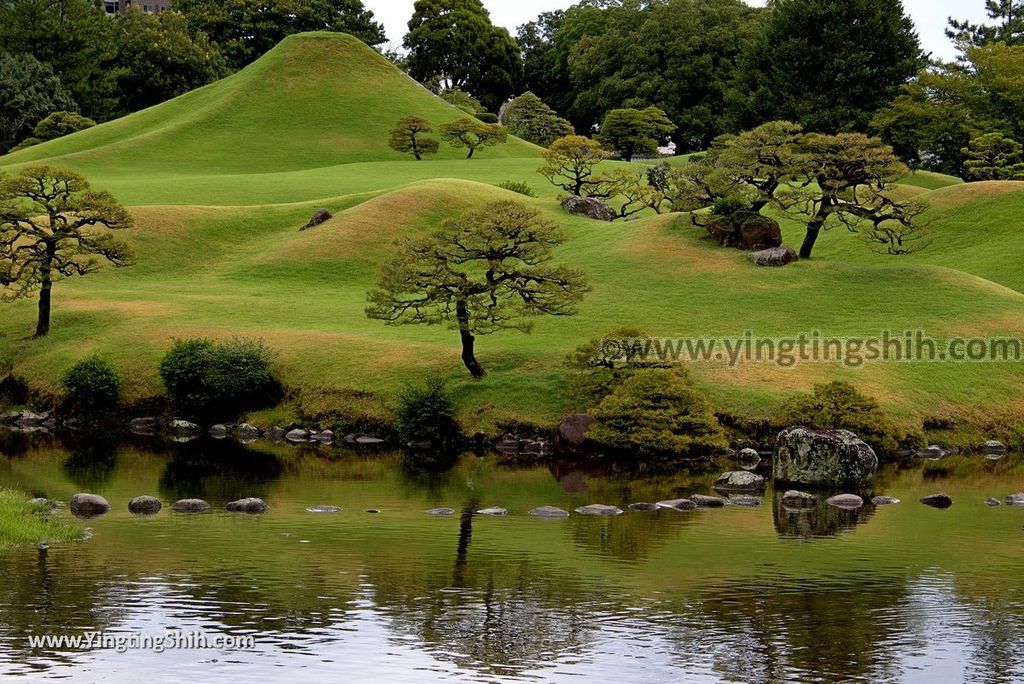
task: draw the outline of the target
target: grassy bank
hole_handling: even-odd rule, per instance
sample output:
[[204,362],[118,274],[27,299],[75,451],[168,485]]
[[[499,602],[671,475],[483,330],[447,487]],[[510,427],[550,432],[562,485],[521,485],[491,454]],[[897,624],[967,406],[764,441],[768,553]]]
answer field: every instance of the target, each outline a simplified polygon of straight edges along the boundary
[[[4,172],[35,161],[76,169],[129,205],[138,225],[125,236],[137,252],[137,266],[56,285],[52,335],[31,341],[35,301],[5,305],[0,320],[0,364],[41,392],[54,392],[61,373],[85,355],[96,353],[118,366],[129,402],[161,392],[156,367],[175,337],[258,337],[280,352],[282,378],[300,394],[370,392],[389,400],[404,383],[436,374],[448,378],[459,397],[468,429],[489,428],[511,419],[550,424],[576,406],[568,392],[563,361],[574,348],[617,327],[641,327],[658,337],[787,337],[813,332],[848,338],[919,329],[936,338],[991,335],[1024,337],[1024,284],[1018,264],[1024,241],[1016,220],[1024,204],[1024,183],[963,184],[931,173],[908,177],[908,191],[931,201],[928,249],[904,259],[875,255],[855,236],[836,229],[822,236],[815,259],[780,269],[754,269],[743,252],[716,248],[682,214],[606,224],[563,214],[553,188],[535,170],[542,164],[538,148],[516,139],[466,160],[463,151],[443,147],[438,157],[418,163],[386,148],[387,129],[402,115],[419,114],[439,123],[462,116],[355,40],[338,34],[291,36],[267,56],[234,76],[155,108],[0,159]],[[532,335],[504,331],[478,340],[478,356],[490,374],[481,382],[471,381],[460,363],[457,333],[442,326],[391,327],[365,318],[366,294],[397,239],[433,230],[445,218],[492,199],[514,198],[536,206],[564,227],[569,237],[557,260],[585,271],[594,287],[575,317],[538,319]],[[754,417],[771,411],[792,394],[831,379],[846,379],[912,423],[955,417],[987,431],[989,425],[1010,425],[1024,415],[1021,363],[871,364],[854,369],[837,363],[747,364],[734,368],[712,359],[691,365],[693,379],[708,392],[717,410]],[[539,197],[532,200],[494,187],[506,179],[527,181]],[[297,229],[322,205],[335,219],[305,233]],[[799,244],[803,230],[797,222],[782,221],[787,244]]]
[[79,539],[82,533],[81,529],[69,520],[47,514],[48,508],[31,503],[29,497],[22,492],[0,487],[0,553],[17,547],[45,543],[65,542]]

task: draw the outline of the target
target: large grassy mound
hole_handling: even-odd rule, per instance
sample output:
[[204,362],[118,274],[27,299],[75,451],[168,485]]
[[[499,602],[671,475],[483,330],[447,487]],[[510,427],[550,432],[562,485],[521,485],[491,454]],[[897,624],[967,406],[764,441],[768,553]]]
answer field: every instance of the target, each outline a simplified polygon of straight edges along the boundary
[[[159,393],[156,364],[175,336],[258,336],[278,350],[285,380],[296,389],[356,389],[390,395],[405,382],[440,372],[455,382],[468,424],[486,428],[511,417],[550,422],[570,406],[562,360],[576,346],[620,326],[640,326],[659,336],[784,336],[815,332],[847,337],[921,329],[932,335],[1024,335],[1024,280],[1017,265],[1024,243],[1018,220],[1024,201],[1024,184],[954,184],[954,179],[914,175],[905,190],[933,202],[928,249],[903,259],[874,255],[854,236],[835,230],[821,238],[815,260],[781,269],[755,269],[741,252],[714,247],[680,214],[609,224],[565,216],[552,189],[535,171],[541,162],[537,148],[515,140],[468,160],[456,149],[419,163],[386,149],[386,131],[401,115],[418,114],[439,122],[462,116],[356,41],[333,33],[290,37],[266,57],[229,79],[144,112],[0,160],[9,171],[31,160],[74,167],[131,206],[138,226],[127,235],[138,253],[138,266],[57,284],[53,334],[33,342],[34,301],[5,305],[0,323],[0,360],[39,389],[52,391],[61,372],[82,356],[96,351],[119,365],[133,399]],[[570,239],[557,256],[588,273],[594,288],[575,317],[538,319],[533,335],[508,332],[480,338],[478,355],[491,374],[473,383],[460,364],[457,333],[441,327],[391,327],[365,317],[366,292],[397,237],[433,230],[444,218],[492,199],[514,197],[537,206],[566,227]],[[858,369],[816,362],[789,368],[756,363],[733,369],[715,361],[693,364],[692,373],[722,411],[757,414],[769,410],[790,394],[831,378],[846,378],[908,417],[960,415],[981,419],[1022,414],[1022,364],[873,364]],[[531,200],[494,187],[503,179],[526,180],[540,196]],[[322,205],[336,218],[310,231],[298,232],[313,209]],[[785,221],[787,243],[799,243],[801,226]]]
[[[235,75],[158,106],[88,130],[16,153],[4,160],[7,165],[40,160],[72,166],[100,178],[143,175],[157,183],[170,182],[172,176],[271,173],[318,168],[346,163],[404,159],[387,146],[388,131],[400,117],[416,112],[436,125],[466,116],[393,67],[389,62],[356,38],[344,34],[314,33],[290,36],[256,62]],[[484,152],[480,156],[524,156],[532,145],[513,139],[510,144]],[[455,159],[465,156],[465,151],[442,146],[439,158]]]

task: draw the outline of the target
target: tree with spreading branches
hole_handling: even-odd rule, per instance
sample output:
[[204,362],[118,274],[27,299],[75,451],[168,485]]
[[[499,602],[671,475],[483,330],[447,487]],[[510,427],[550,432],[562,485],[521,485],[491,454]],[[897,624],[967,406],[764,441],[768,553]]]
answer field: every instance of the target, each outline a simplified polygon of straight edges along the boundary
[[596,167],[611,156],[598,142],[583,136],[569,135],[554,141],[544,153],[545,166],[538,169],[538,173],[545,176],[552,184],[571,194],[578,196],[607,197],[606,180],[596,172]]
[[129,228],[134,224],[129,212],[108,193],[93,191],[87,181],[76,173],[44,166],[34,166],[22,170],[18,175],[0,178],[0,291],[4,300],[25,298],[38,291],[38,316],[35,338],[45,337],[50,330],[52,284],[59,279],[92,274],[105,262],[122,268],[134,262],[129,246],[116,238],[111,231]]
[[927,208],[925,202],[901,199],[891,191],[891,186],[909,173],[908,167],[893,153],[893,149],[876,138],[856,133],[845,133],[837,135],[809,134],[802,137],[799,145],[805,171],[804,182],[777,196],[776,201],[784,210],[807,219],[806,233],[800,252],[800,259],[810,258],[819,233],[837,222],[853,232],[861,233],[872,248],[891,254],[906,254],[918,247],[923,237],[920,218]]
[[425,135],[433,130],[430,122],[419,116],[407,116],[399,120],[390,132],[389,145],[393,150],[402,153],[412,153],[416,160],[421,160],[423,154],[434,154],[438,151],[439,145],[438,141]]
[[452,146],[458,148],[468,148],[467,159],[473,158],[475,151],[479,148],[494,146],[507,141],[507,132],[504,127],[498,124],[490,124],[482,122],[475,118],[467,117],[440,125],[440,135],[443,140]]
[[376,287],[368,293],[367,316],[393,325],[446,323],[459,330],[463,362],[474,378],[482,378],[486,372],[475,356],[475,337],[505,329],[532,330],[530,318],[540,315],[573,316],[588,288],[583,272],[551,263],[553,249],[567,240],[563,232],[537,210],[513,201],[498,201],[446,221],[440,230],[424,238],[407,239],[400,246],[400,253],[381,267]]

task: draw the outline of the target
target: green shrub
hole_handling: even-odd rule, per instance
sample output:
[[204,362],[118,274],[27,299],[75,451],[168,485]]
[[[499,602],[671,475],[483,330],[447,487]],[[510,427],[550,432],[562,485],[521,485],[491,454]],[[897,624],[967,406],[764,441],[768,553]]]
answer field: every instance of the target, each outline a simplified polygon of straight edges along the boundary
[[498,187],[529,197],[536,197],[536,194],[528,184],[524,182],[508,180],[499,183]]
[[844,429],[854,433],[881,454],[893,454],[903,445],[918,444],[921,440],[920,435],[912,434],[902,427],[871,398],[862,394],[850,383],[838,381],[816,385],[813,393],[796,396],[786,401],[779,410],[778,423],[783,426],[802,426],[814,429]]
[[750,203],[742,197],[732,196],[728,196],[723,198],[716,200],[712,206],[710,213],[714,216],[727,217],[732,217],[740,213],[746,213],[750,212]]
[[302,390],[297,397],[296,405],[300,418],[305,424],[328,428],[341,435],[352,433],[370,435],[389,440],[398,436],[394,412],[386,397],[369,392],[340,388],[315,388]]
[[593,412],[597,421],[588,434],[595,442],[617,453],[638,456],[642,466],[682,456],[697,457],[710,455],[714,449],[726,446],[722,431],[704,395],[692,386],[684,374],[675,369],[646,368],[636,371],[616,386]]
[[96,121],[73,112],[58,111],[50,114],[37,124],[33,132],[33,136],[42,141],[48,141],[96,126]]
[[461,436],[461,429],[456,418],[456,410],[454,398],[441,379],[431,378],[422,386],[408,385],[398,396],[396,416],[400,437],[407,441],[429,441],[436,449],[453,444]]
[[616,329],[601,337],[593,339],[575,349],[567,358],[565,364],[570,369],[569,384],[569,398],[573,405],[580,410],[588,410],[598,404],[624,380],[638,370],[646,368],[668,368],[673,365],[671,360],[663,360],[655,354],[647,354],[646,341],[651,337],[650,333],[642,329],[628,326]]
[[495,124],[499,123],[499,119],[497,115],[493,113],[489,112],[483,112],[475,114],[475,117],[482,122],[490,124]]
[[61,380],[61,384],[65,392],[65,405],[70,412],[80,414],[101,414],[115,411],[119,408],[121,383],[118,373],[108,362],[98,357],[91,357],[80,361],[66,371]]
[[28,137],[23,140],[9,151],[11,153],[26,149],[44,142],[44,141],[38,138],[34,137]]
[[233,418],[244,412],[270,407],[280,401],[284,390],[274,373],[274,355],[261,341],[240,339],[220,343],[205,339],[178,340],[162,361],[160,367],[161,378],[175,408],[191,418],[218,420]]

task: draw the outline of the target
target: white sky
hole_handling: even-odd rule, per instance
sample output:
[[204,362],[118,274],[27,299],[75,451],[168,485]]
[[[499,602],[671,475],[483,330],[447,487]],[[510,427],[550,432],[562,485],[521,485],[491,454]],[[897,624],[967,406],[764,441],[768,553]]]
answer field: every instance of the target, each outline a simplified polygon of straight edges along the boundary
[[[985,19],[983,0],[902,0],[916,23],[925,50],[933,52],[936,57],[951,59],[955,56],[955,50],[944,34],[947,17],[952,16],[980,21]],[[484,4],[490,11],[492,20],[495,24],[507,27],[514,34],[516,27],[533,19],[541,12],[566,8],[573,4],[575,0],[484,0]],[[363,0],[366,7],[374,12],[378,20],[384,23],[390,41],[396,45],[400,45],[413,11],[414,0]],[[763,0],[745,0],[752,5],[764,5]]]

